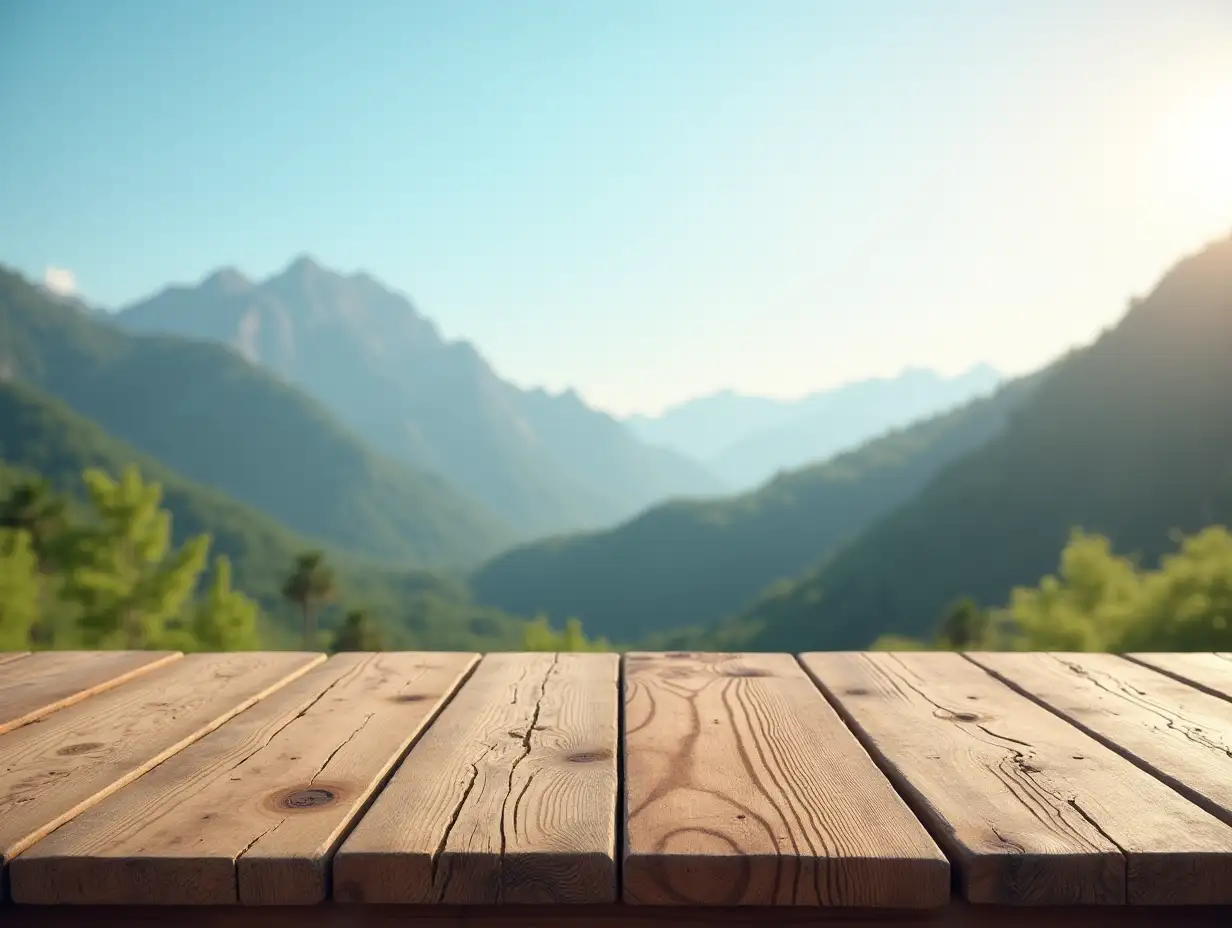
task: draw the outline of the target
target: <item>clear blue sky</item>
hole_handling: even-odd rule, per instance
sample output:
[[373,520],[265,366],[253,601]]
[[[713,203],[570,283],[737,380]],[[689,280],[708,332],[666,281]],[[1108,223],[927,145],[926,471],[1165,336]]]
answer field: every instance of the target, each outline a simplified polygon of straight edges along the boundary
[[49,266],[71,272],[85,298],[115,308],[172,282],[192,282],[224,263],[264,276],[303,251],[342,271],[362,268],[410,295],[450,336],[470,338],[504,375],[523,385],[574,386],[590,401],[617,412],[648,410],[721,388],[783,396],[917,364],[954,372],[978,360],[1022,372],[1095,335],[1180,256],[1232,230],[1232,3],[1227,0],[609,0],[347,0],[4,0],[0,11],[0,261],[39,278]]

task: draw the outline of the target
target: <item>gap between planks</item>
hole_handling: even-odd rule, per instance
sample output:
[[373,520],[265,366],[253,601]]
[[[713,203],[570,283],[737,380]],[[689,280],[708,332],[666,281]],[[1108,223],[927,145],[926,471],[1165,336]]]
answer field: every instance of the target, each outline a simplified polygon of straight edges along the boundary
[[480,904],[489,903],[603,903],[616,897],[615,851],[618,660],[615,654],[553,653],[489,654],[411,752],[335,856],[333,870],[334,898],[344,902]]
[[1050,652],[1018,653],[974,652],[966,657],[1018,692],[1077,727],[1228,824],[1232,824],[1232,703],[1149,667],[1111,654]]
[[323,901],[328,894],[328,861],[344,833],[411,744],[479,659],[476,654],[390,652],[338,654],[167,760],[140,779],[70,822],[12,862],[13,898],[35,903],[212,905],[240,902],[250,904],[305,904]]
[[1232,832],[1218,820],[1074,726],[1005,685],[975,663],[951,652],[837,652],[802,654],[802,663],[951,857],[965,898],[975,903],[1020,905],[1119,904],[1222,904],[1232,901]]
[[5,893],[9,861],[40,839],[325,659],[323,655],[302,653],[238,652],[190,655],[31,724],[0,735],[0,750],[6,761],[0,772],[0,861],[5,869]]
[[33,654],[0,672],[0,734],[18,728],[182,658],[182,653],[177,651],[117,651],[103,652],[81,651],[46,651]]
[[624,901],[644,905],[717,905],[836,906],[925,908],[943,906],[949,901],[950,871],[947,859],[790,654],[708,654],[704,653],[632,653],[625,657],[624,738],[625,771],[623,887]]

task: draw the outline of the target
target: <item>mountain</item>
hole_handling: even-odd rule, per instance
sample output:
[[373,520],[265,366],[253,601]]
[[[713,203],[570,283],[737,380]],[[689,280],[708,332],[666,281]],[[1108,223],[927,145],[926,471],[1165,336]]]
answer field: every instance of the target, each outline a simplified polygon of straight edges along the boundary
[[1033,585],[1055,569],[1059,553],[1074,526],[1109,537],[1116,551],[1136,552],[1147,567],[1173,546],[1172,531],[1190,533],[1212,524],[1232,525],[1232,236],[1178,263],[1145,300],[1135,301],[1122,321],[1090,346],[1065,357],[993,440],[967,453],[938,475],[914,498],[867,529],[798,582],[770,593],[726,629],[746,648],[792,650],[861,648],[883,633],[923,636],[930,634],[946,605],[965,594],[988,606],[1005,603],[1013,586]]
[[[257,511],[232,500],[216,490],[194,483],[112,436],[65,405],[26,386],[11,382],[0,382],[0,495],[18,480],[37,475],[47,478],[58,492],[79,500],[82,495],[81,471],[96,467],[116,476],[127,466],[137,466],[145,480],[157,481],[163,490],[162,507],[171,513],[173,542],[177,545],[198,534],[210,534],[212,554],[227,554],[232,564],[234,586],[260,602],[267,620],[261,629],[264,646],[299,646],[299,619],[281,598],[281,585],[297,554],[320,543],[295,535]],[[329,550],[329,560],[338,570],[341,594],[348,605],[365,605],[385,624],[392,646],[405,648],[492,649],[513,647],[522,639],[519,621],[473,604],[464,586],[455,579],[421,570],[395,570]]]
[[263,512],[291,530],[353,552],[407,564],[463,566],[493,553],[509,540],[509,531],[498,518],[436,476],[378,456],[316,402],[224,346],[184,338],[131,335],[98,315],[87,315],[46,297],[18,275],[0,267],[0,375],[58,398],[109,433],[194,481],[213,487]]
[[480,601],[524,614],[545,612],[558,620],[578,616],[588,632],[627,642],[682,626],[709,625],[749,604],[768,584],[794,577],[817,561],[831,548],[912,497],[940,470],[1003,430],[1010,414],[1034,386],[1039,377],[1010,383],[995,395],[883,437],[827,463],[781,475],[757,491],[723,499],[673,502],[656,507],[612,530],[553,539],[516,548],[483,565],[471,578],[472,588]]
[[717,475],[736,488],[757,485],[779,471],[823,460],[890,430],[957,406],[977,396],[989,393],[1001,379],[994,369],[980,365],[955,378],[943,378],[931,370],[911,369],[895,378],[866,380],[808,397],[797,404],[789,420],[764,428],[732,444],[708,463]]
[[129,331],[171,333],[223,342],[307,391],[378,449],[405,462],[439,473],[507,519],[524,536],[610,524],[666,497],[717,492],[720,484],[702,466],[676,453],[641,443],[619,421],[586,406],[573,392],[555,396],[539,391],[524,391],[501,379],[469,342],[447,342],[404,296],[390,291],[366,274],[342,276],[303,256],[274,277],[255,283],[233,269],[216,272],[196,287],[173,287],[121,311],[116,318]]
[[959,376],[946,378],[926,369],[908,369],[897,377],[864,380],[787,402],[726,391],[684,403],[654,418],[635,416],[626,422],[644,441],[669,447],[703,462],[728,485],[736,489],[756,487],[778,472],[820,462],[885,433],[991,392],[1002,379],[996,370],[986,365],[977,365]]

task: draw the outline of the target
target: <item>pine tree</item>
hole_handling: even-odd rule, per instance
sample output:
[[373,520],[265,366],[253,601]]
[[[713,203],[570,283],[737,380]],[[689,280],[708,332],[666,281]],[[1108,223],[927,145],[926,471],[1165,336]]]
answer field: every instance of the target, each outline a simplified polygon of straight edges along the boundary
[[282,595],[300,610],[303,621],[304,646],[308,650],[316,650],[317,638],[315,623],[317,608],[333,599],[335,591],[334,571],[326,564],[324,553],[320,551],[310,551],[300,554],[297,558],[292,572],[283,585]]
[[227,556],[218,556],[215,560],[210,584],[192,611],[191,631],[193,640],[189,647],[195,649],[221,651],[252,650],[261,647],[258,626],[260,612],[257,604],[231,586],[231,565]]
[[91,523],[73,529],[66,555],[63,597],[81,608],[80,627],[85,646],[136,648],[158,646],[170,633],[170,627],[187,606],[207,558],[209,536],[194,537],[176,552],[171,549],[170,515],[160,509],[161,489],[156,483],[144,484],[136,469],[128,468],[117,482],[100,471],[87,470],[83,477],[95,518]]
[[354,651],[368,652],[385,650],[386,646],[383,633],[366,609],[352,609],[346,613],[343,624],[335,634],[331,648],[333,652]]
[[37,572],[37,561],[29,534],[22,530],[0,529],[0,650],[19,650],[29,646],[32,629],[39,616],[39,578]]

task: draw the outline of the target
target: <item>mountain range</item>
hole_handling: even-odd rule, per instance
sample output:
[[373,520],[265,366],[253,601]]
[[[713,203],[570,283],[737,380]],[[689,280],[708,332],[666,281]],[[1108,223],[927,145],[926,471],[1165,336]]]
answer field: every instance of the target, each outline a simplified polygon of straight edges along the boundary
[[1000,373],[983,363],[949,379],[927,369],[911,368],[895,377],[863,380],[788,401],[724,391],[674,406],[656,417],[634,416],[625,421],[644,441],[669,447],[704,463],[735,491],[760,485],[777,473],[820,462],[890,431],[962,404],[975,397],[990,393],[1002,379]]
[[801,410],[751,397],[710,398],[692,409],[734,423],[726,445],[704,427],[648,435],[644,429],[688,424],[689,414],[626,424],[587,406],[575,395],[516,389],[497,376],[471,345],[445,341],[408,301],[363,275],[341,276],[304,259],[256,284],[234,270],[215,273],[197,286],[171,288],[116,315],[57,298],[0,267],[0,490],[24,474],[39,474],[68,490],[88,465],[114,471],[130,462],[163,485],[177,537],[204,530],[235,563],[236,582],[279,618],[281,576],[297,551],[323,547],[356,591],[394,623],[397,642],[416,647],[516,647],[522,616],[580,617],[588,632],[643,646],[791,650],[864,647],[884,633],[926,637],[948,605],[964,595],[993,606],[1050,571],[1074,527],[1100,533],[1149,564],[1172,545],[1172,535],[1232,519],[1232,237],[1185,258],[1092,345],[1072,350],[1037,373],[1000,383],[986,367],[950,381],[919,371],[814,397],[817,417],[862,407],[874,423],[919,381],[930,403],[915,421],[882,432],[743,492],[722,495],[716,477],[678,448],[685,441],[710,463],[744,442],[769,447],[775,430],[817,448]]
[[129,332],[170,334],[220,342],[313,397],[375,449],[418,470],[434,473],[499,517],[519,538],[609,524],[669,496],[716,494],[722,486],[705,468],[677,452],[642,443],[611,416],[589,407],[571,390],[559,395],[518,388],[500,378],[468,341],[447,341],[407,298],[386,288],[366,274],[341,275],[302,256],[278,274],[256,283],[232,268],[215,272],[195,287],[175,286],[121,310],[115,320]]
[[1153,563],[1172,543],[1172,534],[1232,519],[1232,237],[1180,263],[1114,327],[1089,347],[1076,349],[1038,373],[1008,382],[993,395],[879,438],[827,462],[783,475],[757,491],[721,500],[661,505],[614,529],[520,546],[486,563],[471,579],[477,595],[487,603],[515,610],[577,616],[594,632],[635,637],[685,626],[693,630],[655,637],[658,646],[785,650],[863,648],[884,632],[926,637],[950,602],[969,595],[988,605],[1004,603],[1015,585],[1032,585],[1051,570],[1073,527],[1105,534],[1118,547]]

